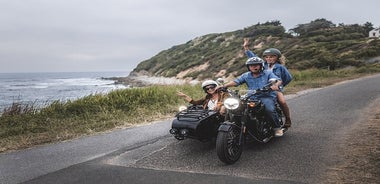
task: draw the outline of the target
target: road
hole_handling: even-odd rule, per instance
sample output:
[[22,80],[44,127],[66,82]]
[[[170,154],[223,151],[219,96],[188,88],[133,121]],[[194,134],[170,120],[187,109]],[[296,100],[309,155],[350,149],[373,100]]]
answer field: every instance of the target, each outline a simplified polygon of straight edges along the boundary
[[342,83],[325,88],[286,97],[292,112],[293,126],[283,137],[274,139],[267,144],[248,144],[244,149],[241,159],[233,165],[226,165],[219,161],[216,155],[215,142],[204,143],[194,140],[177,141],[168,134],[171,121],[163,121],[128,129],[119,130],[60,143],[40,146],[33,148],[4,154],[0,154],[0,183],[149,183],[312,183],[322,183],[330,169],[342,160],[335,147],[342,144],[342,136],[353,132],[352,128],[365,118],[362,113],[371,102],[380,97],[380,75],[377,75]]

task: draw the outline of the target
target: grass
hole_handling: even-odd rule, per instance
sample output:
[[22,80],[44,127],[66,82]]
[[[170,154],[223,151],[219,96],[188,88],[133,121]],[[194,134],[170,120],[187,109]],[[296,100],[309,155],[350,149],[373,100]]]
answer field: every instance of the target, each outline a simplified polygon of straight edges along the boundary
[[368,66],[364,66],[359,68],[349,68],[337,70],[330,71],[330,70],[311,69],[299,71],[297,70],[291,70],[293,78],[292,82],[285,88],[285,93],[288,94],[297,93],[295,92],[299,91],[312,88],[318,88],[323,87],[334,84],[341,81],[350,80],[369,75],[377,73],[380,73],[380,63]]
[[[150,87],[116,90],[106,94],[93,94],[74,101],[55,101],[43,108],[39,108],[32,104],[13,103],[10,107],[4,109],[0,118],[0,152],[26,148],[41,144],[67,140],[86,135],[108,131],[118,128],[123,128],[135,125],[173,117],[177,111],[178,105],[187,105],[183,99],[176,96],[176,91],[182,91],[188,94],[194,98],[201,98],[204,94],[199,85],[167,85],[165,86],[155,85]],[[312,69],[301,71],[291,71],[293,75],[294,79],[286,88],[286,94],[294,93],[306,89],[323,87],[341,81],[360,77],[380,72],[379,64],[368,67],[345,69],[333,71]]]

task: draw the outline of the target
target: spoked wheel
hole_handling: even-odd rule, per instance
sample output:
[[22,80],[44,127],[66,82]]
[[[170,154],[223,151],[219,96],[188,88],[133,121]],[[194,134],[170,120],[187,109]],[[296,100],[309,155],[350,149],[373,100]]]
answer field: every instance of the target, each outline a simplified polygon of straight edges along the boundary
[[235,126],[233,126],[226,132],[222,131],[218,132],[216,143],[216,148],[217,154],[220,160],[225,163],[228,164],[232,164],[236,162],[240,157],[242,153],[243,144],[239,145],[240,130],[241,129]]

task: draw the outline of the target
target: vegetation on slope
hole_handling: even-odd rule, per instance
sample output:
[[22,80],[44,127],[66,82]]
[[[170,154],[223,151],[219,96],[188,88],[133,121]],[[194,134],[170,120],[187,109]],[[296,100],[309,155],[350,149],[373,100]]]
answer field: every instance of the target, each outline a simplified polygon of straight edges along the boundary
[[[368,32],[373,28],[372,24],[368,22],[363,25],[346,25],[342,24],[336,25],[325,19],[318,19],[306,24],[301,24],[287,32],[278,20],[264,23],[260,23],[243,29],[231,32],[216,34],[210,34],[198,37],[184,44],[178,45],[163,51],[151,58],[140,63],[134,70],[132,74],[142,73],[157,76],[198,79],[201,80],[205,78],[236,76],[245,71],[244,65],[246,58],[242,49],[243,38],[250,38],[251,42],[251,49],[259,55],[266,49],[270,47],[274,47],[280,49],[287,58],[287,68],[295,70],[302,70],[312,68],[333,70],[352,66],[356,67],[365,65],[368,59],[380,56],[380,39],[372,38],[368,38]],[[193,70],[187,69],[197,68]]]

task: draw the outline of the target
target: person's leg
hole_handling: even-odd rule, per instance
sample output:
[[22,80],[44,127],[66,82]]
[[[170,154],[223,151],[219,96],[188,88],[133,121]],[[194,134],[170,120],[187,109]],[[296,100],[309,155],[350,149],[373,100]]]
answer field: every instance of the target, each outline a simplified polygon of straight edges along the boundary
[[275,100],[272,98],[260,98],[260,99],[265,105],[266,118],[273,123],[275,135],[277,137],[279,137],[283,135],[283,130],[282,132],[281,126],[282,126],[279,120],[277,112],[275,109]]
[[280,105],[285,116],[285,122],[284,127],[286,128],[291,127],[291,125],[290,110],[285,100],[285,98],[282,92],[277,92],[277,98]]

